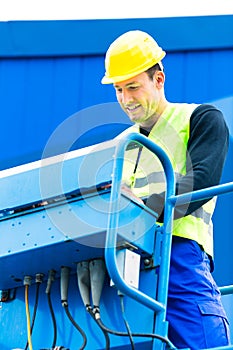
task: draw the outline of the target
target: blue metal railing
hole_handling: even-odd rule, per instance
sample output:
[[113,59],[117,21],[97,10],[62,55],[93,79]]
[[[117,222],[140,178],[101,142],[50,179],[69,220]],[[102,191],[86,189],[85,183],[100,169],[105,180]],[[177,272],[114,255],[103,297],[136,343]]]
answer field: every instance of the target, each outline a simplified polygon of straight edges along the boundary
[[[174,196],[175,190],[175,184],[174,173],[170,162],[166,154],[162,149],[142,135],[132,133],[121,139],[116,148],[114,165],[113,169],[112,188],[110,202],[110,211],[106,239],[105,260],[110,276],[121,292],[122,292],[158,313],[165,310],[165,305],[167,297],[166,293],[168,284],[168,278],[163,278],[163,285],[161,288],[163,292],[160,303],[142,292],[131,287],[125,283],[121,276],[117,266],[116,255],[116,246],[119,215],[119,207],[121,192],[121,184],[123,168],[124,156],[127,145],[131,142],[134,141],[138,142],[146,147],[158,156],[164,168],[167,181],[167,199],[172,196]],[[165,232],[170,233],[172,228],[171,225],[171,220],[167,220],[172,216],[173,208],[172,203],[166,200],[164,220],[167,224]],[[168,275],[170,255],[170,243],[171,235],[167,235],[167,244],[164,244],[165,249],[167,249],[166,255],[168,258],[166,263],[162,264],[161,268],[161,272],[164,276]]]
[[[105,255],[106,265],[110,276],[114,283],[120,291],[142,304],[151,309],[157,314],[155,332],[167,338],[167,329],[165,325],[167,296],[168,292],[169,271],[171,247],[173,214],[175,204],[183,204],[202,199],[210,198],[223,193],[233,192],[233,182],[179,195],[175,195],[175,180],[173,168],[167,155],[162,149],[143,135],[135,133],[131,133],[120,139],[116,147],[113,171],[109,219],[107,229],[105,248]],[[147,148],[157,156],[162,164],[164,170],[167,186],[164,210],[163,241],[161,256],[160,275],[163,277],[159,279],[158,287],[157,300],[156,300],[141,292],[140,290],[133,288],[126,284],[118,269],[116,255],[116,248],[119,214],[121,191],[121,184],[125,151],[128,145],[132,141],[137,142]],[[220,288],[222,295],[233,293],[233,285]],[[233,346],[215,348],[215,350],[222,350],[233,349]],[[175,350],[175,348],[170,342],[170,348]],[[167,344],[169,345],[169,339]]]
[[230,286],[223,286],[219,288],[219,289],[221,293],[221,295],[226,295],[233,294],[233,285],[228,285]]

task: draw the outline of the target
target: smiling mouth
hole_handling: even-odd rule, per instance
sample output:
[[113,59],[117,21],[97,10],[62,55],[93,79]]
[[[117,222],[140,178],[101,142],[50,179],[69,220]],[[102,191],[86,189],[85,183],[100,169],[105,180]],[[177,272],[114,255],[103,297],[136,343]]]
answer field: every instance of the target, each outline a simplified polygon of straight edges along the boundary
[[140,108],[140,105],[136,105],[132,106],[127,106],[125,107],[127,111],[131,113],[134,112]]

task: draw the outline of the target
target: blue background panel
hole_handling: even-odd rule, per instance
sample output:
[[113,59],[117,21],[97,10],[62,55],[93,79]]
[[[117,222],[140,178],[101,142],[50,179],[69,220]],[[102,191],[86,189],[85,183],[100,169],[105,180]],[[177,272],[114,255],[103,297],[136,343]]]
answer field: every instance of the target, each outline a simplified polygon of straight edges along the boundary
[[166,77],[165,88],[168,100],[175,102],[184,102],[182,101],[201,103],[220,99],[232,96],[233,84],[233,68],[230,63],[233,59],[233,50],[228,49],[224,50],[207,50],[188,52],[167,53],[163,61],[165,69]]
[[92,20],[72,20],[42,21],[13,21],[0,23],[0,55],[4,57],[35,56],[35,57],[50,56],[95,55],[104,53],[107,47],[114,39],[125,31],[135,29],[145,30],[156,37],[165,50],[172,51],[182,50],[189,51],[200,49],[214,49],[232,47],[233,28],[232,15],[220,15],[218,16],[208,16],[192,17],[132,19]]
[[[21,21],[0,23],[0,88],[1,104],[0,108],[1,122],[1,143],[0,170],[20,164],[40,159],[47,141],[56,128],[65,120],[78,111],[97,105],[116,101],[113,86],[103,86],[100,82],[104,72],[104,54],[111,41],[120,34],[127,30],[138,29],[146,30],[153,35],[167,52],[164,63],[167,75],[165,88],[168,99],[173,102],[195,102],[199,103],[222,98],[232,96],[233,84],[232,50],[233,46],[233,16],[211,16],[203,17],[153,19],[73,21]],[[91,129],[97,117],[100,125],[103,117],[98,115],[85,118],[83,122]],[[122,122],[122,113],[118,112],[120,117],[109,115],[109,122]],[[84,144],[91,144],[99,140],[93,140],[86,137]],[[62,140],[58,140],[57,147],[58,154]],[[106,139],[110,136],[106,131]],[[82,146],[79,141],[78,147]]]

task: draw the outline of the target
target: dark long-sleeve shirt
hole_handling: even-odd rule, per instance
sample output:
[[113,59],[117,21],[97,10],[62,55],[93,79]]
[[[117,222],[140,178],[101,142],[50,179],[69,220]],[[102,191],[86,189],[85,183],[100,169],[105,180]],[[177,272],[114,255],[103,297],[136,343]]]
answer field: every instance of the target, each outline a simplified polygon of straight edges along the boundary
[[[176,194],[181,194],[213,186],[218,185],[220,181],[224,164],[228,149],[229,139],[229,132],[221,111],[211,105],[204,104],[197,107],[193,112],[190,118],[190,135],[187,148],[187,153],[186,174],[179,179],[176,184]],[[146,200],[146,205],[158,213],[162,213],[158,219],[159,222],[163,222],[164,193],[159,194],[153,194]],[[176,219],[190,214],[208,201],[208,199],[191,202],[188,207],[185,205],[176,205],[174,212],[174,218]],[[143,130],[142,133],[146,134]]]

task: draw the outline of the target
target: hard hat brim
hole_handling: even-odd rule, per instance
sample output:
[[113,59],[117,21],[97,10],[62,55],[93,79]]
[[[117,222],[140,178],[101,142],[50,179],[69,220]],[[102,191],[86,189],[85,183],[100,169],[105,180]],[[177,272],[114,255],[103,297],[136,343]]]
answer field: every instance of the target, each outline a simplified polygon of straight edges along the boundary
[[117,76],[109,77],[105,75],[102,79],[101,82],[103,84],[113,84],[127,80],[136,76],[144,72],[153,66],[158,63],[164,58],[166,54],[165,51],[162,51],[160,57],[158,57],[154,58],[142,66],[137,68],[136,70],[127,74],[125,74],[122,76]]

